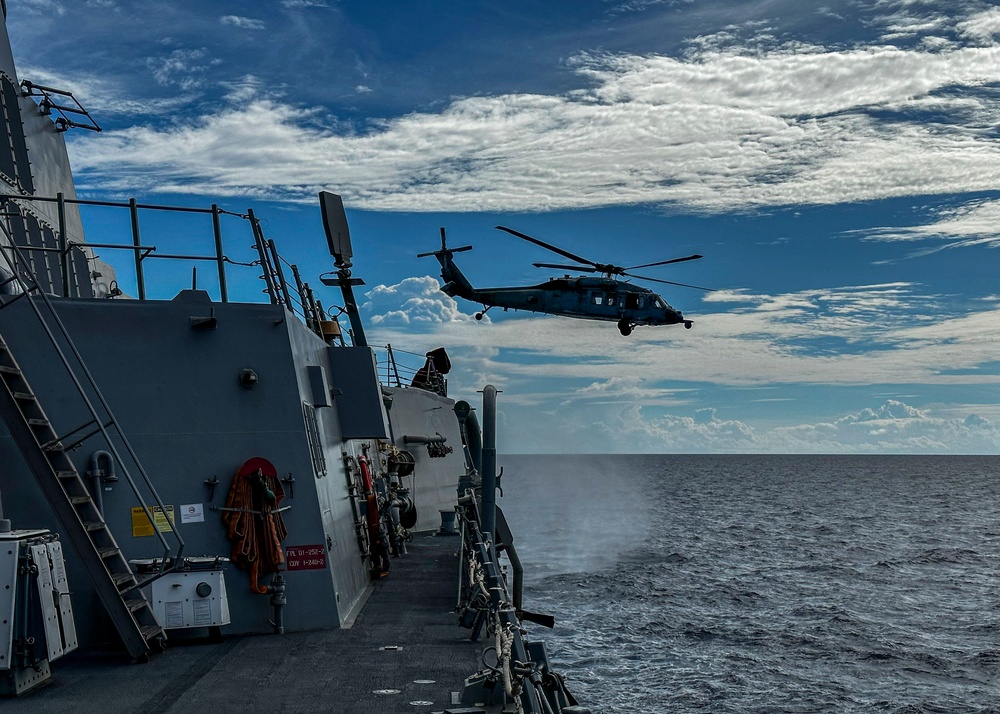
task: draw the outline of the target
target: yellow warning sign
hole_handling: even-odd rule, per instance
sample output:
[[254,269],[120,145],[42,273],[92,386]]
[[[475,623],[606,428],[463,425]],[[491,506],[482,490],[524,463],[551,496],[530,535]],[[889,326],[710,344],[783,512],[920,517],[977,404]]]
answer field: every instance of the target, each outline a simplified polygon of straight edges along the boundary
[[[154,524],[150,522],[149,518],[142,507],[133,507],[131,510],[132,532],[133,537],[154,536]],[[150,507],[153,513],[156,530],[162,533],[172,531],[174,522],[174,508],[171,504],[162,509],[158,506]]]

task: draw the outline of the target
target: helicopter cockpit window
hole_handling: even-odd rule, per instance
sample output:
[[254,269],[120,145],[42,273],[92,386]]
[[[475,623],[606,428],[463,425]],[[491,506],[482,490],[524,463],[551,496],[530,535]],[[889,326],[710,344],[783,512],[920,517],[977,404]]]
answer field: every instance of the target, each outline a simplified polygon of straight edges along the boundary
[[658,298],[653,298],[652,301],[653,306],[658,309],[662,309],[665,307],[662,301]]
[[604,297],[601,293],[594,292],[592,295],[592,302],[597,305],[603,305]]

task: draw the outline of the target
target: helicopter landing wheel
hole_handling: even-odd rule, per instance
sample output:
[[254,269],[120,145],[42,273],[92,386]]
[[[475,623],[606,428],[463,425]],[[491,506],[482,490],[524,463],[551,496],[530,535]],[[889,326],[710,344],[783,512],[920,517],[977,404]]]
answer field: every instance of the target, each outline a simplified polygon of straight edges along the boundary
[[483,319],[484,313],[482,312],[476,312],[474,316],[477,321],[481,321]]
[[691,329],[693,325],[693,321],[685,321],[684,324],[685,329]]
[[628,320],[622,318],[617,324],[618,328],[620,332],[623,336],[627,336],[632,333],[633,327]]

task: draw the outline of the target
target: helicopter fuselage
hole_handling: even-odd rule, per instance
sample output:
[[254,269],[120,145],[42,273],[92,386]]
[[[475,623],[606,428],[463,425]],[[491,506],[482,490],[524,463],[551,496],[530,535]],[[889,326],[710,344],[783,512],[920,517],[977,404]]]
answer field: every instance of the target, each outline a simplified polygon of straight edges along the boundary
[[459,297],[484,306],[484,310],[475,316],[480,319],[485,311],[492,307],[520,310],[586,319],[616,322],[624,335],[637,325],[665,325],[682,324],[690,328],[691,322],[653,291],[638,285],[605,277],[567,276],[552,279],[536,285],[519,287],[475,288],[455,264],[449,249],[433,253],[442,265],[443,292],[454,297]]
[[606,278],[564,276],[533,286],[463,290],[454,283],[446,284],[444,290],[449,294],[488,306],[561,315],[579,318],[618,322],[624,318],[636,325],[678,324],[684,321],[681,313],[675,310],[660,297],[647,288]]

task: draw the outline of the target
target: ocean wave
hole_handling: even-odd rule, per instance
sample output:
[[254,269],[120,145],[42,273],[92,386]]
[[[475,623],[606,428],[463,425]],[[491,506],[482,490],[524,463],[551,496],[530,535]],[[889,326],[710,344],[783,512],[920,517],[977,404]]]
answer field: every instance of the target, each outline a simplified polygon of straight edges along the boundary
[[[508,499],[523,488],[521,507],[505,503],[505,513],[526,547],[518,550],[533,576],[525,592],[533,610],[554,613],[556,629],[545,637],[555,666],[567,675],[570,689],[594,711],[657,714],[664,712],[1000,712],[996,699],[996,669],[1000,662],[1000,621],[995,616],[1000,569],[995,516],[1000,509],[994,481],[1000,460],[861,457],[665,457],[630,459],[628,478],[588,482],[572,471],[573,458],[564,459],[569,473],[550,470],[544,479],[505,477]],[[547,522],[546,499],[570,499],[574,493],[612,514],[629,513],[626,531],[614,514],[603,529],[592,520]],[[558,539],[538,540],[541,533],[558,533]],[[647,497],[667,491],[671,499]]]

